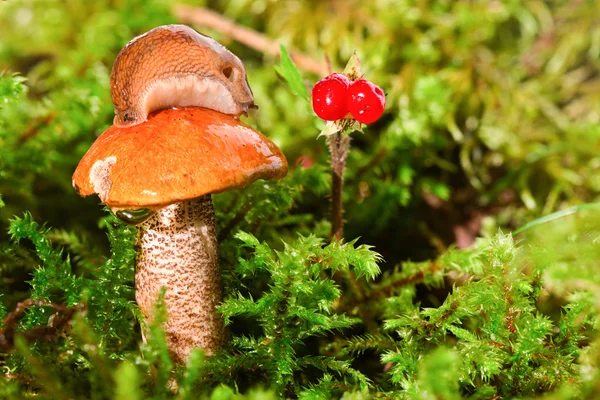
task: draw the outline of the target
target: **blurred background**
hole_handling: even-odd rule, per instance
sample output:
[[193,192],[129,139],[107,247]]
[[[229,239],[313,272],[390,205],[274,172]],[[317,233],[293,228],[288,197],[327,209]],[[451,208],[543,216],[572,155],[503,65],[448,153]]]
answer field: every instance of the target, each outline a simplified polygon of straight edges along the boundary
[[[240,244],[232,239],[232,233],[243,228],[275,247],[299,234],[329,236],[329,156],[324,138],[317,137],[324,125],[313,113],[310,103],[294,95],[273,67],[279,64],[279,45],[284,45],[293,56],[308,89],[331,70],[339,73],[356,50],[366,78],[382,87],[388,98],[383,118],[353,135],[344,188],[345,237],[371,246],[384,257],[380,268],[389,273],[405,260],[420,261],[446,254],[449,249],[470,247],[479,236],[491,238],[499,231],[510,232],[532,221],[539,221],[533,239],[552,251],[560,243],[567,245],[562,253],[544,252],[539,264],[561,262],[545,289],[556,292],[539,302],[557,321],[570,292],[556,284],[573,275],[569,265],[579,263],[586,289],[597,292],[597,233],[597,210],[593,219],[570,209],[577,217],[557,225],[542,223],[545,215],[600,200],[600,8],[596,0],[376,0],[282,1],[270,0],[188,1],[144,0],[6,0],[0,2],[0,207],[0,292],[6,310],[32,294],[29,279],[43,258],[29,241],[11,245],[8,220],[29,211],[35,221],[52,228],[46,235],[73,260],[65,275],[93,277],[109,254],[106,213],[96,196],[81,199],[71,187],[71,174],[93,141],[112,124],[113,114],[108,79],[116,53],[132,38],[162,24],[184,23],[222,43],[243,60],[259,109],[242,119],[279,144],[290,162],[290,173],[280,184],[254,185],[241,194],[214,195],[220,232],[222,265],[235,266]],[[443,275],[428,267],[405,264],[406,277],[430,275],[403,300],[420,310],[421,303],[439,306],[459,279],[449,273],[456,264],[471,274],[471,258],[465,256],[455,263],[452,253]],[[132,313],[133,253],[122,262],[122,291],[123,326],[138,329]],[[135,349],[137,337],[116,328],[110,333],[116,349]],[[73,288],[71,298],[50,284],[38,293],[58,293],[56,301],[73,304],[83,296],[81,287]],[[383,316],[372,316],[364,331],[370,331],[402,306]],[[369,355],[374,376],[382,375],[379,354]],[[574,221],[585,233],[574,237],[566,227]],[[227,289],[242,286],[234,278],[225,276]],[[446,287],[438,293],[433,287],[449,276]],[[500,254],[506,243],[496,241],[493,250]],[[562,235],[556,240],[545,235],[550,230]],[[122,234],[132,239],[135,233],[121,229]],[[95,312],[105,312],[99,300]]]
[[[94,226],[103,212],[95,198],[80,199],[71,188],[71,173],[93,140],[111,124],[113,112],[107,85],[114,56],[130,39],[158,25],[184,22],[222,42],[244,61],[259,109],[244,120],[274,140],[284,151],[293,167],[328,164],[324,139],[316,139],[322,124],[314,115],[308,103],[293,95],[271,67],[278,62],[277,51],[279,43],[309,60],[308,66],[298,63],[309,88],[321,77],[329,59],[333,71],[341,71],[351,54],[356,50],[367,78],[383,87],[387,95],[387,107],[383,119],[354,136],[347,166],[346,207],[346,236],[374,244],[391,265],[408,258],[420,260],[444,251],[448,245],[469,246],[477,235],[516,228],[527,221],[565,207],[596,200],[600,189],[599,125],[600,113],[600,25],[600,10],[595,1],[452,1],[448,0],[300,1],[200,1],[194,2],[102,0],[96,1],[11,0],[0,2],[0,68],[4,77],[0,91],[0,192],[6,207],[0,209],[0,236],[5,236],[7,219],[28,209],[37,220],[94,236]],[[319,217],[327,217],[327,203],[320,198],[307,198],[301,207]],[[246,44],[234,40],[238,28],[258,32],[271,48],[250,37]],[[204,11],[212,10],[231,22],[219,31]],[[7,95],[16,88],[12,74],[26,81],[18,103]]]

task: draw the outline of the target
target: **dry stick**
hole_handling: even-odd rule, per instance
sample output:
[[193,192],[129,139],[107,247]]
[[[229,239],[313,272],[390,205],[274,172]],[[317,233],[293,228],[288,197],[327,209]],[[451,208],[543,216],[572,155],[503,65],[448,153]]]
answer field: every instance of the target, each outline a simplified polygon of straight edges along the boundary
[[384,147],[379,150],[370,160],[368,163],[357,169],[351,182],[355,182],[365,173],[371,170],[377,166],[380,162],[388,153],[388,149]]
[[347,156],[350,146],[350,136],[343,131],[339,131],[327,137],[331,158],[332,175],[331,204],[331,220],[332,224],[331,237],[339,240],[343,239],[343,206],[342,199],[344,180],[344,172]]
[[[218,31],[249,47],[261,52],[275,57],[279,55],[280,47],[277,42],[254,30],[239,25],[233,21],[213,11],[202,8],[179,4],[174,7],[174,13],[179,20],[185,23],[191,23]],[[318,61],[305,54],[295,51],[290,51],[290,55],[292,59],[300,69],[322,76],[327,75],[328,69],[327,63]]]
[[46,115],[34,118],[35,119],[30,120],[24,133],[19,139],[20,143],[24,143],[33,138],[40,132],[40,130],[48,125],[58,116],[58,112],[51,112]]
[[351,310],[357,306],[371,301],[374,299],[383,298],[391,296],[394,290],[406,286],[420,283],[428,276],[440,270],[443,267],[437,263],[431,263],[426,269],[418,271],[414,274],[392,282],[369,293],[363,295],[361,299],[353,299],[344,304],[340,302],[340,304],[337,309],[343,311]]
[[[67,328],[69,322],[77,311],[85,310],[85,306],[81,304],[71,307],[69,307],[41,299],[28,299],[18,303],[14,310],[5,317],[3,324],[3,328],[0,332],[0,351],[5,352],[11,351],[14,345],[15,336],[18,334],[22,335],[26,341],[41,340],[50,341],[48,340],[56,339],[62,330]],[[52,320],[45,326],[38,326],[26,331],[17,332],[17,321],[24,315],[26,310],[34,306],[38,306],[51,307],[57,311]],[[62,312],[62,315],[57,314]]]

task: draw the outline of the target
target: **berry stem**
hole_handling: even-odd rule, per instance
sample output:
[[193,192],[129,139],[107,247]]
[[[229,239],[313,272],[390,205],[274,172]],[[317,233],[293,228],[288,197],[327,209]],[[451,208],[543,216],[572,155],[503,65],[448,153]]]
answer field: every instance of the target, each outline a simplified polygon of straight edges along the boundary
[[343,204],[342,199],[344,180],[344,171],[348,152],[349,152],[351,138],[343,131],[339,131],[327,137],[327,141],[331,156],[332,177],[331,198],[331,225],[332,223],[331,239],[343,240],[343,227],[344,223],[343,216]]

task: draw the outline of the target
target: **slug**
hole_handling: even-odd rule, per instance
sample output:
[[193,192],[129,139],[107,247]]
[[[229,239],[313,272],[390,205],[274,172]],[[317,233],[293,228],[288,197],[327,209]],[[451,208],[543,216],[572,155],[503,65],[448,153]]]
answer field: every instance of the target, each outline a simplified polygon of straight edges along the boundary
[[145,122],[151,112],[165,108],[195,106],[207,108],[226,114],[237,116],[247,113],[249,108],[257,108],[247,80],[246,72],[240,59],[212,38],[202,35],[185,25],[166,25],[155,28],[144,34],[133,39],[120,51],[115,60],[110,78],[111,94],[115,112],[114,125],[120,127],[132,126]]

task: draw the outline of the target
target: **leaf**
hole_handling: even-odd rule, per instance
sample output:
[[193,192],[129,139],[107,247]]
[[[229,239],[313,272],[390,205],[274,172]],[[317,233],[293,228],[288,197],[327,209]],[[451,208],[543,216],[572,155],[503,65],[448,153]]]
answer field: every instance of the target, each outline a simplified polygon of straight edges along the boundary
[[196,379],[198,379],[199,372],[204,362],[204,350],[197,348],[190,353],[190,357],[186,365],[186,367],[180,382],[179,393],[181,400],[186,399],[191,399],[195,398],[194,393],[194,383]]
[[327,121],[324,127],[317,137],[318,138],[323,136],[328,137],[335,134],[339,132],[347,132],[348,134],[354,131],[358,131],[364,134],[361,123],[353,119],[342,119],[334,121]]
[[513,235],[515,235],[534,227],[548,222],[574,214],[580,211],[589,209],[593,210],[600,207],[600,203],[586,203],[583,204],[567,208],[545,216],[539,218],[525,224],[514,231],[513,230]]
[[15,103],[19,99],[22,94],[26,92],[26,87],[24,84],[26,78],[16,74],[6,75],[0,71],[0,105],[4,105],[14,101]]
[[128,360],[119,365],[115,372],[114,377],[116,385],[116,393],[114,399],[119,400],[131,399],[132,400],[139,399],[141,383],[139,373],[134,364]]
[[289,87],[294,94],[308,101],[309,99],[308,91],[296,66],[291,59],[289,54],[285,47],[281,44],[280,49],[280,66],[275,66],[276,72],[285,79]]
[[256,237],[250,233],[244,232],[245,231],[240,231],[236,233],[234,237],[242,242],[244,246],[254,248],[259,247],[260,243]]
[[221,385],[216,388],[215,389],[211,395],[210,399],[213,400],[228,400],[234,397],[234,390],[229,387],[225,385]]
[[478,341],[477,337],[472,333],[465,329],[456,326],[454,325],[450,324],[445,327],[455,336],[463,341],[476,342]]
[[355,51],[354,51],[347,64],[343,72],[349,79],[353,81],[358,79],[362,77],[362,73],[361,68],[360,61]]

